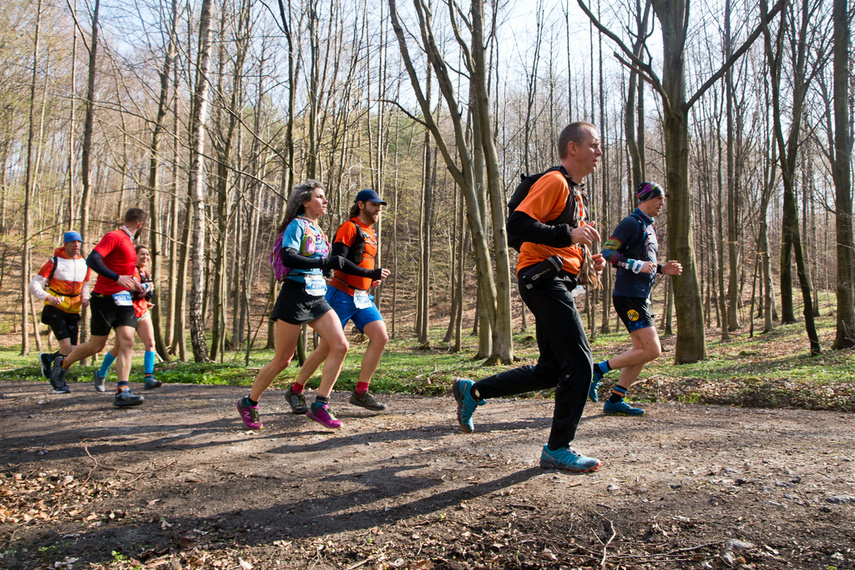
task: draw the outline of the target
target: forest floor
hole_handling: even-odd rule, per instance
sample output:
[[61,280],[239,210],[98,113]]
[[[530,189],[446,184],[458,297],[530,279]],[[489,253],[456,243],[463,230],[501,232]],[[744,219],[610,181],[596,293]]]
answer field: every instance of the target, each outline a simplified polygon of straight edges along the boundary
[[261,406],[263,431],[243,430],[234,405],[246,387],[169,384],[146,395],[145,406],[115,410],[109,394],[97,394],[88,383],[72,383],[71,395],[49,395],[47,382],[0,381],[0,568],[185,568],[442,569],[509,568],[855,568],[855,415],[846,412],[748,408],[670,403],[644,404],[648,414],[640,418],[603,416],[601,405],[588,403],[575,444],[579,450],[604,461],[597,473],[578,475],[540,469],[537,459],[548,435],[553,401],[541,398],[494,400],[476,410],[476,433],[462,434],[456,422],[454,398],[383,394],[390,409],[376,416],[346,403],[347,392],[334,392],[332,404],[345,426],[333,432],[290,412],[279,388],[266,393]]

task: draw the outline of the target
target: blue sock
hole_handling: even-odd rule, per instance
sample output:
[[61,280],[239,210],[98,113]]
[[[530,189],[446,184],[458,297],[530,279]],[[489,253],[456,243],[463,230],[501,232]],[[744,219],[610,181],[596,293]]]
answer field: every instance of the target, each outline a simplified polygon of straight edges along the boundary
[[104,377],[107,375],[108,370],[114,361],[116,357],[112,356],[108,351],[103,358],[101,366],[99,372],[99,376]]
[[608,360],[601,362],[596,364],[596,365],[601,373],[601,374],[605,374],[611,370],[612,370],[610,366],[609,365]]
[[155,359],[155,355],[154,351],[145,351],[144,356],[144,371],[145,375],[153,374],[154,370]]

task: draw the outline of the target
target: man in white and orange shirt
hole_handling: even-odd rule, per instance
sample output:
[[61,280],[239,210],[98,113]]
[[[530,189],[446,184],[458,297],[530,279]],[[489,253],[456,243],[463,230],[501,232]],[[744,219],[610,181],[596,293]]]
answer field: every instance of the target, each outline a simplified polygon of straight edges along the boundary
[[[336,270],[327,287],[326,298],[341,320],[342,327],[352,320],[357,329],[369,338],[369,344],[363,356],[357,385],[349,399],[349,403],[376,412],[386,409],[386,405],[377,401],[368,391],[371,379],[378,366],[388,340],[386,325],[369,292],[370,287],[376,287],[390,272],[383,269],[380,280],[372,282],[371,278],[352,275]],[[382,208],[386,204],[373,189],[365,189],[358,193],[349,214],[350,218],[338,228],[329,255],[345,257],[360,267],[371,270],[375,269],[378,244],[377,236],[373,227],[379,219]],[[306,413],[307,409],[303,392],[304,385],[326,358],[329,348],[322,339],[303,364],[295,384],[285,393],[292,411],[296,414]]]
[[[29,284],[28,289],[38,300],[44,302],[41,319],[42,323],[50,327],[59,344],[58,351],[52,354],[42,352],[39,357],[42,375],[48,379],[53,359],[58,356],[67,356],[78,342],[81,309],[89,305],[88,286],[90,270],[81,254],[82,236],[76,231],[67,231],[63,237],[65,246],[56,248],[53,256],[42,267]],[[54,388],[54,393],[66,393],[71,392],[66,383]]]

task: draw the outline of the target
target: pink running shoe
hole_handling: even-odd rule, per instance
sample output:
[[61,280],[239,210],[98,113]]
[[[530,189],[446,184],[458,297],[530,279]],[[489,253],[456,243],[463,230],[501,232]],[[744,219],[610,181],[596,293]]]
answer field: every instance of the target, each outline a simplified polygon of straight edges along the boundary
[[242,398],[237,401],[236,406],[245,427],[254,430],[263,428],[263,423],[260,422],[258,411],[258,406],[252,406],[247,403],[245,398]]
[[310,408],[306,414],[306,416],[328,428],[335,429],[342,427],[342,422],[336,418],[333,412],[329,408],[327,404],[322,404],[318,406],[316,401]]

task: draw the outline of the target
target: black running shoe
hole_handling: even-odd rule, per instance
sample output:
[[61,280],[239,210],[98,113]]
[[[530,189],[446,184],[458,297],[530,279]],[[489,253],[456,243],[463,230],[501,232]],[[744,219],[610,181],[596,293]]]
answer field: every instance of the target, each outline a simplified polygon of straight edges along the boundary
[[51,370],[52,360],[51,355],[47,353],[40,353],[39,358],[40,366],[42,375],[45,379],[49,379]]
[[155,389],[162,386],[162,382],[159,380],[157,380],[153,374],[146,374],[144,380],[144,390],[150,390]]
[[382,411],[386,409],[386,404],[378,402],[369,392],[358,394],[354,389],[349,399],[349,403],[356,406],[359,406],[372,411]]
[[286,398],[293,414],[306,414],[308,410],[304,394],[302,393],[298,394],[294,394],[290,387],[286,392]]
[[129,407],[141,405],[144,401],[144,397],[141,395],[135,395],[129,389],[117,393],[114,400],[114,406],[119,407]]
[[67,370],[62,367],[64,357],[60,355],[55,358],[49,375],[49,381],[54,390],[54,393],[66,393],[70,392],[65,379]]

